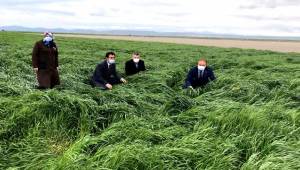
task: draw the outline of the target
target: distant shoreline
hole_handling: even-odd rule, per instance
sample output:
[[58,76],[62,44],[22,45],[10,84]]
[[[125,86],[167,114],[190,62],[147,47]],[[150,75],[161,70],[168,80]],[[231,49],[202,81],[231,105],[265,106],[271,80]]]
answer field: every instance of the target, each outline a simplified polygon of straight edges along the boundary
[[[66,33],[56,33],[55,36],[60,37],[65,37],[86,38],[101,39],[122,40],[131,41],[154,42],[169,43],[182,44],[191,45],[210,46],[228,48],[256,49],[257,50],[267,50],[279,52],[293,52],[300,53],[300,40],[284,40],[262,39],[239,39],[235,38],[203,37],[193,37],[175,36],[169,37],[171,36],[144,36],[140,35],[136,36],[130,35],[115,35],[93,34],[88,34]],[[29,34],[37,34],[39,33],[33,32],[23,32]]]
[[[204,36],[206,35],[200,36],[186,36],[180,35],[176,36],[162,35],[141,35],[121,34],[115,34],[87,33],[75,33],[69,32],[71,33],[65,33],[57,32],[56,35],[62,34],[65,35],[78,35],[97,36],[109,36],[128,37],[144,37],[171,38],[179,38],[198,39],[207,39],[226,40],[235,40],[252,41],[250,40],[259,41],[270,41],[289,42],[300,42],[300,37],[280,37],[256,36],[212,36]],[[37,32],[23,32],[21,33],[38,34],[38,32]],[[10,32],[20,32],[18,31],[7,31]]]

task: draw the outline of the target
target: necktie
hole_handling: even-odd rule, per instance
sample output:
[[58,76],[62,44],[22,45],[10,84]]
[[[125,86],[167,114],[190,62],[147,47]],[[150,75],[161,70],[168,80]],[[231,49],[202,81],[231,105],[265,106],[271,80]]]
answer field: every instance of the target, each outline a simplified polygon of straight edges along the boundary
[[202,72],[204,72],[202,70],[198,70],[198,78],[199,80],[202,76]]

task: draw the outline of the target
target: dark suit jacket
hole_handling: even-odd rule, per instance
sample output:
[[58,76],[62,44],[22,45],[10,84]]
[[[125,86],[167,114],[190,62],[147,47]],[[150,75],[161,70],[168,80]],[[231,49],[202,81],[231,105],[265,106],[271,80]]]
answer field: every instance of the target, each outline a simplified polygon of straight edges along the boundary
[[102,84],[104,85],[108,83],[113,84],[120,82],[121,77],[117,74],[116,70],[116,66],[115,64],[111,64],[108,68],[108,64],[106,60],[99,64],[98,64],[93,74],[92,78],[92,82],[94,82],[96,84]]
[[132,75],[137,73],[141,71],[145,71],[145,67],[143,59],[142,61],[141,59],[138,63],[138,67],[136,67],[136,65],[134,61],[133,60],[132,58],[131,60],[127,61],[125,65],[125,71],[126,75]]
[[57,68],[58,66],[58,50],[56,44],[53,42],[51,42],[49,46],[45,46],[42,40],[37,42],[36,41],[32,54],[32,65],[34,68],[38,68],[40,70],[52,70]]
[[197,67],[193,67],[189,72],[187,76],[185,84],[185,88],[191,86],[195,88],[196,87],[203,86],[212,81],[216,79],[214,73],[212,69],[208,67],[206,67],[204,71],[200,77],[199,79],[198,76],[198,69]]

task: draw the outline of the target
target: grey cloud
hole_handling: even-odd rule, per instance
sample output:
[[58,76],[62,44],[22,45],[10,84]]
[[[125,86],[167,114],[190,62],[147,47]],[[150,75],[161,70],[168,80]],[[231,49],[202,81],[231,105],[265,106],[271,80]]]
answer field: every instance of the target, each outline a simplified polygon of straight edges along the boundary
[[238,8],[243,9],[249,9],[250,10],[259,8],[260,6],[253,4],[249,4],[251,5],[242,5]]
[[239,9],[250,9],[265,8],[275,8],[285,6],[299,6],[300,4],[300,0],[253,0],[249,2],[250,3],[240,5]]
[[152,0],[154,1],[144,1],[134,2],[133,4],[138,6],[147,7],[151,7],[156,6],[154,7],[162,6],[171,7],[178,6],[178,4],[174,3],[161,1],[157,0]]
[[95,13],[92,13],[89,15],[94,16],[105,16],[106,14],[106,12],[102,10],[103,11],[99,11]]
[[35,15],[43,13],[44,14],[48,14],[62,16],[75,16],[75,13],[73,12],[61,11],[53,9],[43,9],[35,7],[29,8],[16,7],[12,9],[10,9],[18,12],[22,12],[23,13]]
[[158,14],[166,16],[177,17],[187,16],[191,14],[187,12],[159,12]]
[[69,16],[73,16],[76,14],[72,12],[61,11],[55,10],[51,10],[37,9],[33,10],[35,11],[30,10],[30,12],[37,13],[46,13],[56,15],[62,15]]
[[[46,4],[51,2],[51,3],[55,2],[58,3],[62,1],[56,0],[46,0],[42,1],[34,0],[23,0],[25,1],[14,0],[6,2],[4,2],[0,0],[0,9],[2,8],[8,10],[19,12],[30,14],[44,13],[56,15],[73,16],[76,14],[72,12],[70,12],[52,9],[42,9],[41,6],[46,5]],[[70,0],[66,0],[68,1]]]
[[284,25],[286,24],[273,24],[271,25],[267,25],[263,27],[263,29],[270,30],[275,30],[279,32],[284,32],[295,33],[299,33],[300,27],[296,26],[286,25],[288,24]]
[[253,20],[266,20],[281,21],[300,21],[300,16],[290,16],[274,17],[263,16],[253,15],[235,15],[235,17],[243,18]]
[[118,16],[118,13],[122,10],[118,8],[104,8],[106,9],[102,8],[104,9],[98,9],[98,11],[96,12],[90,13],[90,16],[98,17],[102,17],[106,16],[104,17]]
[[[8,0],[10,1],[6,0],[0,0],[0,5],[3,6],[12,6],[10,5],[19,6],[28,6],[44,4],[53,3],[68,2],[72,2],[72,0],[63,0],[65,1],[57,0]],[[79,0],[74,0],[77,1]]]

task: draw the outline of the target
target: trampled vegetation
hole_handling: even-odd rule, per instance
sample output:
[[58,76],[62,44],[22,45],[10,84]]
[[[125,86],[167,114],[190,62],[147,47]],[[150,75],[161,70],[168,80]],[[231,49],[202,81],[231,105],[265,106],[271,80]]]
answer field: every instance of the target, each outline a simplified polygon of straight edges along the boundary
[[[45,91],[35,90],[36,81],[31,66],[31,54],[33,45],[41,36],[30,34],[1,32],[0,37],[0,169],[12,168],[33,169],[176,169],[300,169],[300,54],[265,51],[220,48],[156,43],[70,38],[57,37],[56,41],[60,52],[60,72],[62,84],[54,89]],[[108,50],[117,52],[118,71],[123,74],[124,64],[133,51],[140,51],[148,69],[145,73],[127,77],[129,84],[116,86],[112,91],[103,91],[89,87],[88,80],[96,65]],[[193,91],[186,91],[181,89],[186,73],[201,56],[208,59],[210,66],[214,68],[218,80],[204,88]]]

